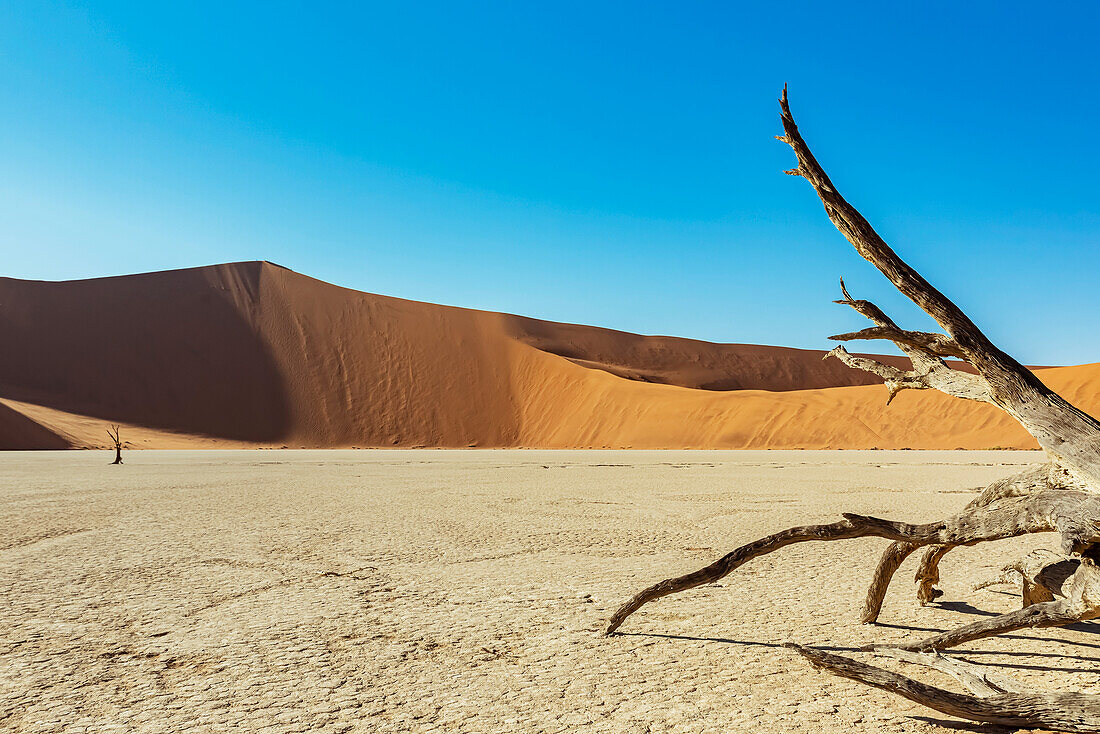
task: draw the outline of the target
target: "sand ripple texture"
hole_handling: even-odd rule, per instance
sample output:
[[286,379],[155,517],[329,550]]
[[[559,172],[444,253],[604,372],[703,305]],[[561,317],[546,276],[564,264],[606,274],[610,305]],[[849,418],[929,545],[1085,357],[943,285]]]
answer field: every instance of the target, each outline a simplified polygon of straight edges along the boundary
[[[751,562],[724,581],[654,603],[629,619],[619,637],[597,636],[618,603],[655,580],[697,568],[742,543],[793,524],[834,520],[842,510],[922,521],[952,513],[973,497],[971,490],[1041,459],[1034,452],[667,452],[411,451],[130,452],[119,468],[102,452],[8,453],[0,461],[0,729],[19,732],[888,732],[983,731],[850,682],[815,673],[781,645],[786,639],[847,649],[872,642],[909,639],[1014,608],[1019,597],[968,588],[1031,547],[1055,545],[1052,536],[1033,536],[959,551],[944,561],[945,601],[940,607],[919,608],[912,597],[913,558],[900,570],[877,628],[856,621],[864,589],[884,540],[799,545]],[[965,646],[963,654],[1037,686],[1100,692],[1100,627],[1086,623],[1072,629],[1026,631]]]

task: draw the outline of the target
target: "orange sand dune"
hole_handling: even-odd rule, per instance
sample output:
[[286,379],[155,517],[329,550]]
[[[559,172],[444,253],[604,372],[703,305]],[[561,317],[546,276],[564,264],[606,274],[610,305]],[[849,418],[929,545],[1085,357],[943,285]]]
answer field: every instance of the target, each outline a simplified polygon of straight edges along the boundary
[[[784,391],[843,386],[875,384],[873,376],[848,368],[836,360],[822,361],[823,352],[782,347],[742,344],[719,344],[674,337],[644,336],[595,327],[556,323],[505,315],[508,335],[539,350],[564,357],[579,365],[603,370],[628,379],[702,389],[723,391],[749,389]],[[879,360],[909,369],[909,362],[903,357],[879,356]]]
[[[55,283],[0,279],[0,340],[8,349],[0,365],[0,449],[104,446],[106,424],[122,423],[123,437],[136,447],[277,446],[304,447],[371,446],[829,448],[946,448],[1033,447],[1031,439],[999,410],[930,393],[903,393],[886,409],[884,389],[870,376],[821,359],[822,352],[753,345],[722,345],[669,337],[651,337],[402,300],[342,289],[267,263],[250,262],[139,275]],[[1100,364],[1042,370],[1042,379],[1087,412],[1100,409]]]

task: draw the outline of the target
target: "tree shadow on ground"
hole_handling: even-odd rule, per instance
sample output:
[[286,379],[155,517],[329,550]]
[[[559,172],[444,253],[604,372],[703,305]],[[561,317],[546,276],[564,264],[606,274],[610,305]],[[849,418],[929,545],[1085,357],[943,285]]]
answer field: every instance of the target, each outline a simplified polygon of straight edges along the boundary
[[[630,637],[640,637],[687,641],[713,642],[736,645],[753,646],[781,649],[785,646],[781,643],[752,640],[738,640],[730,638],[714,637],[706,637],[656,633],[624,632],[617,632],[615,636]],[[860,648],[841,646],[816,646],[821,649],[838,652],[859,652]]]
[[[1030,658],[1037,658],[1097,663],[1096,657],[1056,653],[1032,652],[1019,652],[988,650],[953,649],[944,652],[962,658],[985,655],[1007,657],[1015,660]],[[625,632],[615,636],[656,638],[672,640],[707,642],[778,649],[784,648],[783,643],[755,640],[741,640],[730,638],[681,635],[657,633]],[[1066,664],[1038,665],[1019,662],[992,662],[983,663],[996,667],[1059,673],[1066,672],[1068,668]],[[860,647],[833,645],[813,645],[818,649],[834,652],[858,653],[867,651]],[[1067,644],[1077,644],[1072,642],[1014,635],[999,635],[1003,638],[1060,642]],[[1100,668],[1086,668],[1074,667],[1073,672],[1100,675]]]
[[977,734],[1005,734],[1020,731],[1015,727],[1010,727],[959,720],[942,719],[925,716],[909,716],[911,720],[923,722],[929,725],[966,732],[973,732]]
[[945,601],[937,604],[938,607],[945,610],[966,614],[988,616],[998,616],[998,613],[979,609],[964,601]]
[[[1100,649],[1100,645],[1088,642],[1031,635],[1011,634],[999,634],[994,638],[1028,640],[1052,643],[1058,643],[1080,647],[1084,647]],[[952,629],[924,627],[913,625],[896,624],[877,622],[875,626],[892,629],[939,634]],[[1056,628],[1090,634],[1100,633],[1100,626],[1092,623],[1080,622]]]

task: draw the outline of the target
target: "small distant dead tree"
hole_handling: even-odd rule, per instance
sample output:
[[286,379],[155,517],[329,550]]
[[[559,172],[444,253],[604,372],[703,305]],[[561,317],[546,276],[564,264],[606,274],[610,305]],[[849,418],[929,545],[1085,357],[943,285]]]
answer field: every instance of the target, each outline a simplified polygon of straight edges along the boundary
[[116,454],[115,458],[111,465],[120,465],[124,463],[121,456],[122,444],[119,435],[119,425],[113,425],[107,430],[108,434],[112,441]]
[[[912,370],[903,370],[851,354],[839,345],[828,354],[849,366],[881,376],[888,390],[887,403],[903,389],[934,389],[954,397],[992,404],[1004,410],[1038,441],[1048,462],[992,484],[958,514],[937,522],[915,524],[845,513],[839,522],[792,528],[742,546],[698,571],[659,582],[636,595],[613,614],[605,634],[612,635],[635,610],[659,598],[719,580],[748,561],[794,543],[880,536],[891,541],[873,574],[862,612],[862,622],[876,623],[890,579],[906,557],[924,548],[916,576],[918,601],[925,606],[943,593],[938,589],[940,560],[954,548],[1038,532],[1058,532],[1063,556],[1025,559],[1011,567],[1022,577],[1024,608],[888,650],[887,654],[952,673],[973,695],[951,693],[854,660],[798,645],[791,646],[821,669],[893,692],[947,714],[985,722],[1077,732],[1100,732],[1100,697],[1074,693],[1029,693],[975,671],[973,665],[937,655],[936,651],[1021,628],[1061,626],[1100,615],[1100,423],[1048,388],[1030,371],[994,345],[958,307],[907,264],[880,237],[862,215],[841,196],[804,141],[791,114],[785,87],[780,102],[784,135],[777,138],[792,147],[799,165],[786,173],[806,179],[816,191],[830,220],[852,245],[900,291],[934,319],[946,333],[926,333],[902,329],[872,302],[852,298],[841,280],[841,301],[875,324],[860,331],[833,336],[836,341],[889,339],[910,358]],[[943,358],[959,359],[974,367],[976,374],[951,369]]]

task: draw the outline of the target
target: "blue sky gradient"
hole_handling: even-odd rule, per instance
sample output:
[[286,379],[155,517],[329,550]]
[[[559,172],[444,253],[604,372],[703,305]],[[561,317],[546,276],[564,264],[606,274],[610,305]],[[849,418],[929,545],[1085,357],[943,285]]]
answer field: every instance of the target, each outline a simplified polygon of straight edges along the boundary
[[637,331],[723,341],[828,348],[827,335],[862,327],[861,318],[832,303],[843,274],[854,296],[873,299],[908,328],[929,328],[929,321],[863,262],[832,228],[808,184],[780,173],[794,164],[790,151],[771,137],[780,133],[776,96],[786,81],[801,130],[838,186],[901,254],[969,313],[1000,346],[1029,364],[1100,362],[1100,212],[1096,131],[1100,126],[1100,5],[1092,3],[577,3],[234,3],[10,3],[0,5],[0,241],[4,275],[52,281],[264,258],[342,286],[408,298]]

